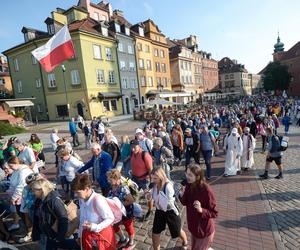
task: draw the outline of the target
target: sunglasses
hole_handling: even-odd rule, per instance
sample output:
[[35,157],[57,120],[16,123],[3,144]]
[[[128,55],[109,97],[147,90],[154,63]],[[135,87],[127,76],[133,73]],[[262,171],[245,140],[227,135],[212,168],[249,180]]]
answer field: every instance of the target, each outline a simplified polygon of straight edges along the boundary
[[39,173],[33,173],[29,175],[26,177],[26,182],[31,182],[37,180],[38,176],[39,178]]

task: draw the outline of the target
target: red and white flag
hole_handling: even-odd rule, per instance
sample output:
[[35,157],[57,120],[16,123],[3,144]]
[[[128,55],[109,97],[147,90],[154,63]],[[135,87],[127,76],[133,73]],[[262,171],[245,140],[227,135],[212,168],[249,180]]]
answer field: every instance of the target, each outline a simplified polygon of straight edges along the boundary
[[74,48],[69,31],[67,26],[65,26],[57,33],[44,45],[40,47],[39,47],[31,52],[34,57],[38,60],[45,70],[47,72],[51,72],[53,69],[64,61],[74,56],[75,52]]

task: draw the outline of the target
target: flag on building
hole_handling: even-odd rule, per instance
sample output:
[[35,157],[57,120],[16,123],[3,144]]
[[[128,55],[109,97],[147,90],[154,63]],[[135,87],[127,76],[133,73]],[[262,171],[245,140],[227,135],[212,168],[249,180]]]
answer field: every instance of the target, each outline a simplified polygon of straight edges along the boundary
[[74,48],[69,31],[67,26],[65,26],[57,33],[44,45],[40,47],[39,47],[31,52],[34,57],[38,60],[45,70],[47,72],[51,72],[53,69],[64,61],[74,56],[75,52]]

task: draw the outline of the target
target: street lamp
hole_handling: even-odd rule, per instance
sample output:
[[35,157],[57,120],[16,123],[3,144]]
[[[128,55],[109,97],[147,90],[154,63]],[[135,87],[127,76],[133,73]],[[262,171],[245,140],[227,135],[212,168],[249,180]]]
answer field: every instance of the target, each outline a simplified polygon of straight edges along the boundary
[[64,87],[65,97],[67,105],[67,117],[70,118],[70,111],[69,113],[70,108],[68,99],[67,90],[65,77],[65,73],[66,69],[64,64],[61,65],[61,66],[63,74],[63,79]]

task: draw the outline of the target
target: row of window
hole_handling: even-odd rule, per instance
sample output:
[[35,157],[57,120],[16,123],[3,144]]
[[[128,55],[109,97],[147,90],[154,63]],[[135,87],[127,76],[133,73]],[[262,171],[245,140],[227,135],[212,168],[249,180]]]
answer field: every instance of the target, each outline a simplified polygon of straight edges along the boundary
[[117,111],[118,109],[117,104],[117,100],[109,100],[111,101],[106,100],[104,101],[103,102],[104,112],[113,111]]
[[213,71],[203,70],[203,75],[212,76],[217,76],[218,72],[217,71]]
[[[138,63],[139,61],[139,68],[142,69],[152,70],[152,67],[151,60],[147,59],[146,62],[146,69],[144,63],[144,59],[139,58]],[[166,64],[164,63],[155,62],[155,71],[157,72],[161,72],[165,73],[166,71]]]
[[[152,77],[151,76],[147,77],[147,80],[145,76],[141,76],[140,81],[141,87],[144,87],[149,86],[147,87],[152,87],[154,86],[154,82]],[[169,87],[168,86],[168,81],[166,77],[156,77],[156,82],[157,86]]]
[[[128,65],[127,65],[125,61],[120,61],[120,70],[125,71],[128,69],[129,71],[134,71],[136,70],[135,63],[133,62],[129,62]],[[128,68],[126,67],[128,66]]]
[[218,68],[218,64],[216,63],[208,63],[210,62],[203,61],[203,67],[212,68],[216,68],[217,69]]
[[192,63],[190,62],[184,61],[180,61],[180,65],[181,69],[186,70],[191,70],[192,68]]
[[188,84],[192,84],[192,76],[181,76],[181,82],[184,83]]
[[126,50],[126,46],[124,46],[124,44],[120,42],[118,45],[118,49],[121,53],[122,52],[130,54],[134,54],[133,46],[131,45],[127,45],[127,52]]
[[[137,50],[139,51],[143,51],[147,53],[150,53],[150,46],[147,44],[144,45],[144,49],[143,50],[143,45],[141,43],[137,43]],[[160,50],[156,48],[154,48],[154,56],[157,57],[165,58],[166,56],[165,50]]]
[[138,87],[138,85],[136,79],[133,78],[129,80],[128,78],[124,77],[122,79],[122,89],[137,89]]
[[234,74],[229,74],[231,75],[226,74],[225,76],[225,80],[232,79],[234,79]]
[[[95,44],[93,45],[94,59],[103,59],[102,54],[101,45],[97,45]],[[105,59],[112,62],[113,58],[112,48],[110,48],[106,47],[105,50],[105,54],[106,58]]]

